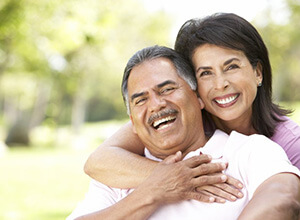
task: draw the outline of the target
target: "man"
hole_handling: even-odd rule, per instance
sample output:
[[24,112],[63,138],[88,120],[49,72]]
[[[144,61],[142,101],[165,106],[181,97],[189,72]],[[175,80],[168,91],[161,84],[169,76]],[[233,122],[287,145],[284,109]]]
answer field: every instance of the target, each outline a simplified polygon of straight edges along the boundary
[[[145,182],[135,189],[117,189],[108,187],[96,181],[92,182],[90,190],[85,199],[68,218],[73,219],[82,215],[81,219],[200,219],[237,219],[240,215],[240,219],[260,219],[264,217],[271,219],[291,219],[299,213],[298,195],[288,195],[288,193],[299,192],[299,170],[291,165],[281,147],[264,137],[259,135],[245,136],[234,132],[229,136],[218,129],[212,137],[207,137],[204,132],[201,111],[204,107],[202,102],[195,93],[196,87],[193,71],[178,54],[169,48],[156,46],[141,50],[130,59],[125,70],[122,85],[122,93],[132,122],[134,126],[134,130],[147,148],[144,154],[149,158],[155,160],[163,160]],[[223,204],[215,203],[202,203],[194,200],[180,201],[176,192],[181,189],[180,184],[175,185],[171,177],[187,173],[180,170],[181,157],[184,157],[187,165],[191,168],[191,172],[197,172],[199,161],[191,160],[192,157],[203,153],[212,155],[212,161],[228,161],[229,165],[225,173],[241,180],[245,186],[243,198],[236,201]],[[225,168],[225,163],[216,163],[214,169],[221,170]],[[208,163],[211,159],[207,156],[202,156],[200,162]],[[273,151],[272,157],[263,153]],[[281,182],[283,176],[286,182]],[[183,186],[181,190],[186,190]]]

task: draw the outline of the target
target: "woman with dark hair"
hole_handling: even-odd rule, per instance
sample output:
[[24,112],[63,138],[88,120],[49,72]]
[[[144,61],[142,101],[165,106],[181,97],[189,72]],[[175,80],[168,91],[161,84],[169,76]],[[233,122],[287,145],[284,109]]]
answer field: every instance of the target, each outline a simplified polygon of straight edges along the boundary
[[[298,125],[286,116],[290,111],[281,108],[272,102],[272,76],[270,63],[267,49],[261,37],[255,28],[246,20],[234,14],[224,14],[220,13],[201,19],[192,19],[186,22],[181,28],[177,36],[175,44],[175,50],[184,56],[191,64],[195,69],[198,85],[198,91],[205,104],[205,110],[211,114],[213,119],[212,128],[218,128],[228,133],[234,130],[247,135],[258,133],[266,136],[283,147],[293,165],[297,166],[300,170],[300,129]],[[224,52],[227,50],[228,55],[223,58],[234,57],[233,53],[240,52],[247,64],[252,67],[253,73],[258,75],[257,85],[252,94],[248,95],[232,90],[238,90],[236,84],[242,83],[238,76],[242,76],[244,63],[236,60],[221,66],[213,66],[212,61],[217,62],[218,57],[222,63],[227,60],[222,60],[219,55],[220,50]],[[216,89],[216,82],[223,77],[221,88]],[[210,62],[212,64],[209,69],[199,69],[200,66],[208,66]],[[226,97],[229,103],[220,101],[221,96]],[[252,95],[253,100],[245,104],[247,98],[251,98]],[[208,58],[208,50],[212,55],[212,59]],[[217,68],[222,68],[220,75]],[[212,89],[219,91],[216,93],[212,92]],[[246,80],[244,75],[242,80]],[[232,97],[227,95],[232,93]]]
[[[186,22],[179,31],[175,45],[175,50],[183,55],[194,68],[198,84],[198,92],[205,105],[207,119],[205,126],[207,132],[213,132],[217,128],[229,133],[234,130],[247,135],[254,134],[263,134],[279,144],[284,149],[293,165],[300,167],[300,127],[286,116],[290,111],[282,109],[272,102],[272,80],[271,69],[267,49],[260,35],[251,24],[239,16],[232,14],[216,14],[202,19],[193,19]],[[85,173],[109,186],[123,188],[134,188],[149,176],[157,164],[143,157],[144,148],[137,136],[133,133],[131,123],[127,123],[111,137],[106,140],[89,158],[85,166]],[[208,185],[200,188],[210,195],[214,194],[217,198],[222,197],[230,200],[227,194],[219,190],[234,194],[227,185],[215,185],[215,189]],[[232,180],[231,184],[238,184]]]

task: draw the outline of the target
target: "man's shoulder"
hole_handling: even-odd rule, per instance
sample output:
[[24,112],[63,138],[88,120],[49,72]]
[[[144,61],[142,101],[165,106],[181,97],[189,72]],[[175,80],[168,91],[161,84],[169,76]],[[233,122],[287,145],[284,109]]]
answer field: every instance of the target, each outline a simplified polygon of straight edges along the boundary
[[241,150],[241,149],[245,148],[249,151],[256,151],[254,150],[263,151],[269,151],[267,150],[278,148],[276,149],[281,149],[281,147],[276,143],[265,136],[259,134],[245,135],[235,131],[232,131],[229,137],[227,144],[229,147]]

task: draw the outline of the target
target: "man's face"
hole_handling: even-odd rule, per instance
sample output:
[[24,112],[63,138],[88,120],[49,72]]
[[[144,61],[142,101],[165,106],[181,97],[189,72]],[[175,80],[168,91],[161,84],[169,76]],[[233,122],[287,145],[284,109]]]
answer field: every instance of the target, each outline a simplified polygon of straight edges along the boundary
[[132,69],[128,82],[128,90],[129,104],[131,113],[130,117],[134,126],[134,130],[153,155],[163,158],[180,150],[183,152],[194,147],[198,148],[199,137],[202,137],[203,129],[201,113],[201,109],[204,107],[201,100],[197,98],[196,94],[183,79],[179,77],[173,64],[168,58],[157,58],[156,59],[145,61]]

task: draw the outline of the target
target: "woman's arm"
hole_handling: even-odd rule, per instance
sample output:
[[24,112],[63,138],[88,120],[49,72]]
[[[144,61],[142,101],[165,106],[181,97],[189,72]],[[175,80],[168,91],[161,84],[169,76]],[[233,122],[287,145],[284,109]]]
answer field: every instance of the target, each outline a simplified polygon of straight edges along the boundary
[[114,134],[102,143],[89,157],[84,168],[85,173],[94,179],[112,187],[119,188],[135,188],[148,177],[156,166],[157,162],[148,159],[143,156],[144,152],[144,146],[137,136],[132,130],[132,126],[131,122],[129,122],[123,126]]

